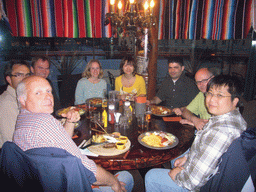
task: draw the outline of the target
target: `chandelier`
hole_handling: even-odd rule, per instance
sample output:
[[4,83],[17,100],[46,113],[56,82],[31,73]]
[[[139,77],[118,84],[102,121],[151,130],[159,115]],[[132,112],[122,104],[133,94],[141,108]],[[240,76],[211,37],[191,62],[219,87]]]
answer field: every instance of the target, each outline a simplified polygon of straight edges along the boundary
[[[125,47],[128,51],[136,52],[136,46],[141,39],[144,38],[144,44],[148,42],[149,29],[151,25],[156,25],[156,17],[152,14],[154,14],[154,6],[155,4],[153,0],[125,0],[110,0],[110,13],[106,13],[105,25],[111,24],[112,30],[112,41],[114,35],[118,35],[116,36],[120,38],[119,43],[121,47]],[[145,2],[143,6],[142,1]],[[123,6],[124,3],[124,8]]]

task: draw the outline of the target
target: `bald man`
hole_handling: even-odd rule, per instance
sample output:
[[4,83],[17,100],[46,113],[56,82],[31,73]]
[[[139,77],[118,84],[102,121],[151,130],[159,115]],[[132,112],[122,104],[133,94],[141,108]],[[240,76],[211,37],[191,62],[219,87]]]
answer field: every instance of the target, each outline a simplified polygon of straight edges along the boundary
[[35,148],[50,147],[54,147],[66,150],[66,151],[80,159],[85,168],[92,172],[96,178],[92,184],[97,185],[106,185],[98,187],[103,190],[110,189],[116,192],[123,191],[131,191],[134,183],[132,176],[126,171],[118,172],[120,176],[116,177],[99,166],[92,160],[90,160],[87,156],[83,155],[72,139],[74,128],[74,122],[80,121],[80,117],[77,111],[71,110],[65,115],[66,119],[66,123],[62,126],[60,122],[51,115],[54,105],[54,99],[52,93],[52,88],[49,82],[45,78],[37,76],[31,76],[26,78],[20,83],[18,84],[17,91],[17,95],[18,103],[21,109],[17,119],[16,127],[13,138],[14,143],[20,147],[24,151]]
[[200,91],[197,96],[193,99],[187,107],[183,108],[178,108],[174,109],[175,114],[178,115],[182,115],[183,119],[179,123],[186,124],[190,124],[196,127],[197,130],[201,130],[208,121],[208,120],[211,116],[208,112],[205,106],[205,98],[204,93],[206,92],[208,81],[209,83],[210,79],[214,77],[213,73],[210,69],[206,68],[200,68],[195,75],[195,79],[197,86]]

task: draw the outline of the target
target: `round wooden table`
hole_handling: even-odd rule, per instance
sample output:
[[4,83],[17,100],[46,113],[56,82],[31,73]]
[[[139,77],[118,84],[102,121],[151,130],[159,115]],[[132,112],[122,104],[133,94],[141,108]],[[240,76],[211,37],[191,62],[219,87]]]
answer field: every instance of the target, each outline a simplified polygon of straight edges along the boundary
[[[187,125],[183,125],[176,121],[172,122],[165,122],[161,117],[157,117],[152,114],[152,117],[148,131],[155,130],[160,130],[165,131],[171,133],[176,136],[180,140],[177,146],[173,148],[165,150],[160,150],[152,149],[142,146],[138,141],[138,136],[140,135],[135,118],[129,128],[124,130],[115,130],[114,126],[109,126],[107,130],[109,134],[115,131],[119,131],[123,135],[127,136],[131,142],[131,147],[128,153],[125,153],[121,155],[108,157],[104,156],[92,157],[88,156],[89,158],[94,160],[97,164],[108,170],[126,170],[146,168],[155,166],[160,165],[177,157],[185,152],[191,145],[194,139],[194,127]],[[75,143],[78,145],[85,139],[90,139],[90,130],[88,127],[88,120],[84,117],[83,117],[81,126],[77,128],[78,138],[74,139]]]

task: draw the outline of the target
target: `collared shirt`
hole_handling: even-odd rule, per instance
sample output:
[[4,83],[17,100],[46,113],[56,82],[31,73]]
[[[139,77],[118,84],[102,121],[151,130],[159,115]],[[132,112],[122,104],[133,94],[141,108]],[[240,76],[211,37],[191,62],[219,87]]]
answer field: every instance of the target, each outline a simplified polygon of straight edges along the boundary
[[16,96],[16,92],[14,88],[9,85],[8,84],[7,90],[0,95],[0,141],[0,149],[5,141],[12,141],[13,134],[15,129],[16,120],[19,113],[19,111]]
[[183,74],[182,74],[178,80],[174,83],[170,76],[168,75],[162,83],[160,88],[156,95],[159,98],[163,101],[163,105],[168,107],[171,108],[178,108],[187,106],[195,97],[198,93],[199,92],[197,87],[193,81]]
[[79,149],[65,130],[61,123],[50,114],[42,113],[32,113],[24,109],[22,109],[17,119],[16,127],[13,138],[14,143],[16,144],[24,151],[35,148],[48,147],[55,147],[60,148],[65,150],[71,154],[81,159],[84,166],[95,174],[96,174],[96,165],[93,161],[89,159],[84,155],[82,155]]
[[208,112],[205,105],[205,97],[203,93],[201,92],[198,93],[198,94],[190,103],[186,108],[191,112],[196,115],[197,115],[202,119],[209,119],[211,116]]
[[226,152],[231,143],[237,138],[238,138],[243,131],[246,130],[246,123],[238,110],[237,109],[230,112],[222,115],[216,116],[211,117],[208,122],[205,126],[203,130],[199,130],[196,134],[196,136],[188,154],[186,156],[187,160],[182,171],[176,175],[175,182],[180,186],[188,189],[189,190],[194,190],[198,189],[202,186],[217,172],[218,168],[217,164],[219,159],[224,152]]

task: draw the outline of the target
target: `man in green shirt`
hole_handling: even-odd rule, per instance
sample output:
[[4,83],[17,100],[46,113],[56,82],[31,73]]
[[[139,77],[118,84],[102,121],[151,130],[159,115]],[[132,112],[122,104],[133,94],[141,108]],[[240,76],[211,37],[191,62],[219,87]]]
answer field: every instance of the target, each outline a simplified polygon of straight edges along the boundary
[[200,91],[197,96],[193,99],[187,107],[174,109],[175,114],[178,115],[182,115],[183,119],[179,123],[186,124],[190,124],[196,127],[197,130],[201,130],[208,121],[208,120],[211,116],[208,112],[205,106],[205,101],[204,92],[205,94],[207,88],[207,84],[210,80],[210,79],[214,77],[213,72],[207,68],[200,68],[195,75],[195,79],[197,86]]

